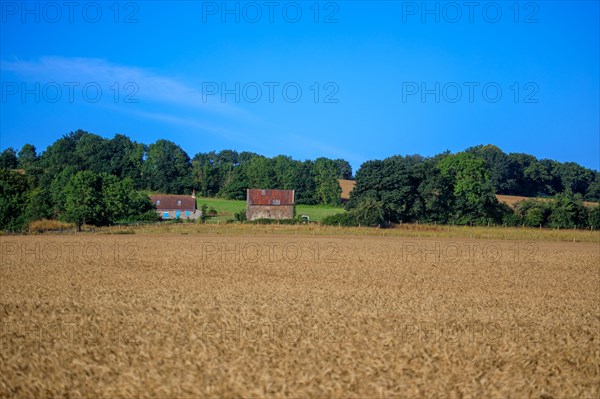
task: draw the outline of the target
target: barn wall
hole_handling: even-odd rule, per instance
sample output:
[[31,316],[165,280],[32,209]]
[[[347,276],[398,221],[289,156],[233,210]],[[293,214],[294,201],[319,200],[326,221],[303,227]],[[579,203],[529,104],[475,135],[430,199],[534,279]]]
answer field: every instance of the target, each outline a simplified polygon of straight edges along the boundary
[[292,205],[286,206],[282,205],[278,206],[258,205],[248,205],[246,215],[248,220],[253,220],[265,218],[268,219],[294,219],[294,206]]

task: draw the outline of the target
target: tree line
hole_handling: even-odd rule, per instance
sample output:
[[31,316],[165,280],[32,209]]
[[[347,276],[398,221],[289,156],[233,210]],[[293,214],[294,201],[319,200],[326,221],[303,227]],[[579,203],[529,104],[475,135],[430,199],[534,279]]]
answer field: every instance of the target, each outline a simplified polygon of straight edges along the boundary
[[[254,153],[228,150],[199,153],[191,157],[177,144],[167,140],[159,140],[149,145],[132,141],[129,137],[119,134],[110,139],[80,130],[62,136],[40,154],[32,143],[24,145],[19,152],[10,147],[0,153],[0,229],[19,230],[31,220],[46,218],[82,223],[101,225],[127,220],[147,220],[156,217],[145,193],[189,194],[194,190],[201,196],[244,200],[247,188],[294,189],[298,204],[340,205],[340,189],[337,179],[354,179],[350,164],[342,159],[320,158],[302,161],[283,155],[270,158]],[[571,162],[563,163],[518,153],[506,154],[494,145],[473,147],[456,154],[445,152],[432,157],[412,156],[399,156],[364,162],[356,173],[356,186],[347,205],[349,212],[340,216],[345,224],[360,223],[367,225],[418,221],[440,223],[473,224],[498,223],[556,225],[570,225],[557,222],[550,205],[534,206],[513,211],[497,202],[494,193],[527,196],[553,196],[575,208],[583,201],[600,201],[600,173]],[[586,216],[579,215],[573,219],[576,226],[590,225],[588,212],[585,207]],[[334,218],[330,223],[342,223]]]
[[[566,228],[600,228],[600,206],[584,207],[584,200],[599,201],[600,174],[573,163],[561,163],[545,160],[539,161],[534,157],[523,154],[504,154],[498,147],[488,145],[470,148],[457,154],[444,153],[428,158],[420,156],[395,156],[382,160],[375,160],[364,163],[356,174],[356,186],[351,194],[348,206],[349,212],[332,216],[324,220],[325,224],[353,226],[383,226],[390,223],[425,223],[471,225],[497,225]],[[519,195],[554,196],[548,201],[532,199],[518,203],[513,209],[497,200],[495,193]]]
[[18,152],[10,147],[0,153],[0,229],[19,230],[33,220],[49,218],[81,224],[104,225],[121,221],[150,220],[156,216],[145,193],[190,194],[195,191],[202,196],[232,199],[245,199],[247,188],[275,188],[296,190],[298,204],[340,205],[340,190],[338,178],[352,178],[352,170],[348,162],[341,159],[318,158],[314,160],[299,161],[283,155],[270,158],[254,153],[228,150],[199,153],[192,158],[177,144],[167,140],[159,140],[149,145],[135,142],[125,135],[118,134],[110,139],[79,130],[65,135],[56,141],[39,155],[34,145],[26,144]]

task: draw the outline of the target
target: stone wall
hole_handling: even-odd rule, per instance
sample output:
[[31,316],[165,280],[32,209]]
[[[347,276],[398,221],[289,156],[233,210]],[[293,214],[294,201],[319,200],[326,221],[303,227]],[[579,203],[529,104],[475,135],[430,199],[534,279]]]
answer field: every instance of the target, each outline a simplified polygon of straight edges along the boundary
[[281,205],[277,206],[265,205],[248,205],[247,208],[246,215],[248,220],[265,219],[294,219],[294,205]]

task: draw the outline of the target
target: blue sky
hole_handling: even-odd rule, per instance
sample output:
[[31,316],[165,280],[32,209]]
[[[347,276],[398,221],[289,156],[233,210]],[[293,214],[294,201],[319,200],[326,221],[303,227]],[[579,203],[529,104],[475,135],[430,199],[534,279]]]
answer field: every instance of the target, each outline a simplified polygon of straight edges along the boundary
[[472,145],[494,143],[507,152],[527,152],[542,158],[577,162],[589,168],[600,169],[599,1],[479,2],[471,7],[464,2],[342,1],[326,2],[243,2],[157,1],[49,3],[1,1],[0,65],[2,89],[0,116],[0,149],[33,143],[40,151],[64,134],[80,128],[109,138],[120,132],[139,142],[150,143],[164,137],[181,145],[191,157],[198,152],[226,149],[247,150],[270,156],[284,154],[299,159],[313,159],[321,156],[348,159],[355,171],[363,161],[401,154],[433,155],[445,150],[460,151]]

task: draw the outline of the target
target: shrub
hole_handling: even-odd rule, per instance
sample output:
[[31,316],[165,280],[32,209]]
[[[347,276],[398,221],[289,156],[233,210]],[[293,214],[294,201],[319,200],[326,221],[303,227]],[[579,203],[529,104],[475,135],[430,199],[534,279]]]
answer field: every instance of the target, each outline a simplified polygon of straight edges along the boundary
[[375,227],[384,227],[387,225],[384,218],[384,211],[382,203],[371,198],[367,198],[359,203],[356,207],[347,212],[328,216],[322,220],[322,224],[327,225],[336,225],[348,227],[356,226]]
[[515,208],[515,212],[523,224],[529,227],[547,226],[552,207],[550,203],[532,199],[517,202]]
[[198,220],[203,223],[208,219],[208,208],[207,204],[202,204],[200,210],[201,208],[201,215],[199,219]]
[[532,227],[536,227],[545,225],[546,220],[546,216],[543,207],[534,207],[529,209],[528,209],[525,215],[524,222],[527,226]]
[[46,232],[51,231],[60,231],[71,230],[75,228],[74,224],[62,222],[57,220],[42,219],[30,222],[28,227],[31,232],[38,233]]
[[244,222],[248,219],[247,218],[245,210],[241,210],[241,211],[235,213],[234,216],[235,221]]
[[513,227],[517,226],[521,224],[521,219],[517,214],[516,212],[511,212],[506,214],[505,214],[502,220],[503,224],[507,226]]
[[337,226],[351,227],[358,226],[358,223],[356,219],[356,215],[351,211],[348,212],[336,214],[328,216],[322,219],[321,223],[324,225]]
[[596,206],[594,206],[589,209],[588,218],[588,225],[593,229],[600,229],[600,203]]
[[564,193],[556,196],[552,204],[552,210],[549,218],[550,226],[554,228],[577,228],[586,227],[588,222],[588,215],[583,203],[582,198],[580,194]]

